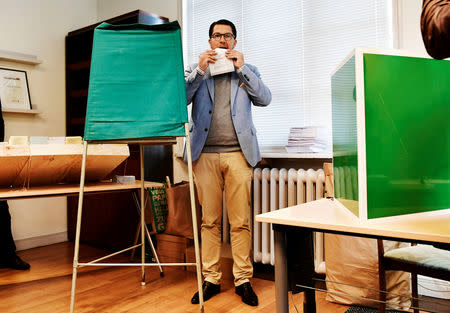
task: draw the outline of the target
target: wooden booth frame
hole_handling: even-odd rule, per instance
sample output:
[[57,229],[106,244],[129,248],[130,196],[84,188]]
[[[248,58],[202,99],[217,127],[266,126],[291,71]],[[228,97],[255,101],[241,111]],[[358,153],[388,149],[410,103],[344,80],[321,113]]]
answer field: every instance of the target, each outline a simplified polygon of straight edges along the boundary
[[[188,179],[190,187],[190,193],[195,252],[196,263],[160,263],[145,223],[145,212],[144,214],[145,199],[144,163],[143,154],[145,145],[173,145],[177,143],[176,136],[129,139],[109,140],[101,140],[83,141],[83,153],[80,182],[75,242],[73,266],[72,285],[71,292],[70,313],[74,312],[77,273],[78,268],[86,266],[141,266],[141,283],[144,287],[146,283],[145,278],[145,266],[158,266],[160,269],[160,275],[163,276],[163,274],[161,266],[196,266],[198,291],[199,291],[200,307],[200,312],[204,312],[202,282],[200,260],[200,256],[195,199],[190,139],[188,123],[185,123],[186,148],[188,169]],[[138,143],[140,148],[140,171],[141,175],[140,202],[140,215],[141,219],[140,224],[141,242],[125,249],[88,262],[79,263],[79,248],[82,212],[85,183],[86,164],[88,143]],[[124,252],[140,247],[141,247],[141,263],[100,263],[100,261]],[[156,259],[156,263],[145,263],[145,240],[146,234]]]

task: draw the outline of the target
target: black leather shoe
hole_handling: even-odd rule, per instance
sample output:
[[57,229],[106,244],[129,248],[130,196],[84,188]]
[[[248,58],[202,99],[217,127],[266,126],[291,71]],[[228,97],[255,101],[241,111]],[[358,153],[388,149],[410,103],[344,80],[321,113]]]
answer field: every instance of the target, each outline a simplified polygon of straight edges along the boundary
[[[210,299],[212,297],[220,292],[220,284],[214,284],[210,282],[206,281],[205,281],[202,286],[203,294],[203,300],[206,301]],[[199,295],[198,291],[197,291],[192,298],[191,301],[192,304],[199,304]]]
[[235,288],[235,293],[241,296],[243,302],[251,306],[258,306],[258,298],[254,291],[253,290],[251,284],[248,282],[245,283],[240,285],[236,287]]
[[13,256],[3,261],[1,261],[0,266],[0,267],[5,268],[9,268],[17,270],[27,270],[31,267],[30,266],[27,262],[23,261],[20,257],[14,254]]

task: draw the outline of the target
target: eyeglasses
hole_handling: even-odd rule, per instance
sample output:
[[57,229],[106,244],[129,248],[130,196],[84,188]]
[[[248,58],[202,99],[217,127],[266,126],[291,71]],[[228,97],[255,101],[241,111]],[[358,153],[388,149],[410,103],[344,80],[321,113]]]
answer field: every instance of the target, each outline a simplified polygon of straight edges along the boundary
[[221,33],[215,33],[213,34],[212,34],[211,38],[217,41],[218,41],[222,38],[220,37],[225,37],[223,38],[227,41],[231,41],[229,40],[234,39],[234,35],[231,33],[219,34]]

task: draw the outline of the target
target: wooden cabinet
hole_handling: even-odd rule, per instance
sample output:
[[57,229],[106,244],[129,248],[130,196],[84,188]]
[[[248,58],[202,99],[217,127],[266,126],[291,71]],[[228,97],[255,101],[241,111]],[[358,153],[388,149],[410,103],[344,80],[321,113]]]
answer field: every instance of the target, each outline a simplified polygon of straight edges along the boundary
[[[84,132],[84,121],[85,117],[88,91],[93,37],[95,27],[103,22],[101,22],[73,31],[69,32],[66,38],[66,133],[67,136],[82,136]],[[152,14],[147,13],[140,10],[138,10],[104,21],[111,24],[132,24],[136,23],[147,24],[161,24],[169,21],[167,18]]]
[[[135,208],[131,192],[95,195],[86,197],[83,206],[81,241],[96,246],[113,249],[127,247],[134,239],[138,221],[138,215]],[[66,38],[66,136],[83,136],[88,92],[91,57],[94,30],[101,22],[69,32]],[[173,177],[172,146],[149,146],[144,148],[145,179],[153,181],[164,181],[165,176]],[[160,24],[168,22],[167,18],[137,10],[105,21],[111,24]],[[122,175],[134,175],[140,180],[139,153],[139,146],[130,144],[130,156],[111,176],[116,173]],[[74,240],[78,197],[68,197],[68,228],[69,240]]]

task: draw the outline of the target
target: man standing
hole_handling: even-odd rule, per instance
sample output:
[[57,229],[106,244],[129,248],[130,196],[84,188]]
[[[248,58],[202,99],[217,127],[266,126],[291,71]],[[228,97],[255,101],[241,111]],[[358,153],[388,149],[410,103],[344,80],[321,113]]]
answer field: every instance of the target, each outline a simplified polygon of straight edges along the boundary
[[[252,174],[252,169],[261,159],[255,128],[252,121],[251,104],[258,106],[267,106],[271,100],[270,90],[265,86],[256,67],[245,63],[243,54],[234,49],[237,43],[235,25],[231,22],[223,19],[211,24],[209,31],[209,42],[211,49],[200,54],[198,63],[188,67],[185,74],[186,82],[187,102],[192,104],[192,115],[190,129],[194,177],[203,214],[201,231],[202,245],[201,250],[204,281],[202,289],[205,301],[220,292],[220,282],[222,274],[219,267],[221,243],[222,197],[224,189],[230,227],[230,235],[232,251],[235,292],[241,296],[243,302],[252,306],[258,306],[258,299],[249,281],[254,274],[250,256],[251,244],[251,234],[249,224],[250,193]],[[210,75],[209,64],[217,62],[215,48],[227,49],[225,56],[234,62],[234,72],[214,76]],[[199,302],[198,291],[190,301],[195,304]]]
[[11,219],[7,202],[5,201],[0,201],[0,268],[9,268],[19,270],[26,270],[30,268],[30,265],[22,260],[16,253],[16,249],[14,241],[11,232]]
[[[19,256],[16,255],[16,247],[12,236],[11,229],[11,218],[7,201],[0,201],[0,268],[10,268],[18,270],[26,270],[30,268],[30,265],[22,260]],[[1,106],[0,102],[0,142],[3,142],[4,138],[4,121],[2,115]]]

